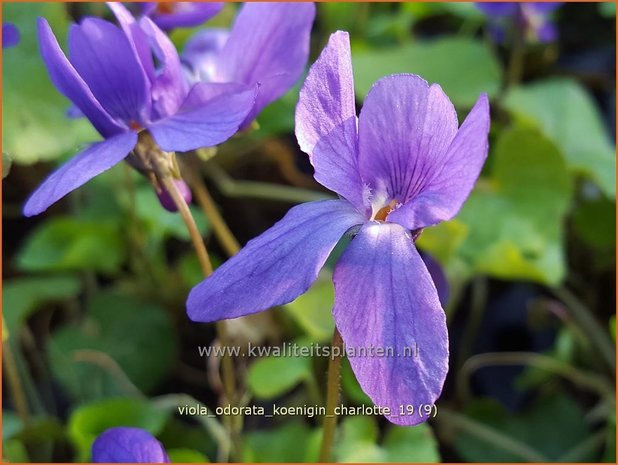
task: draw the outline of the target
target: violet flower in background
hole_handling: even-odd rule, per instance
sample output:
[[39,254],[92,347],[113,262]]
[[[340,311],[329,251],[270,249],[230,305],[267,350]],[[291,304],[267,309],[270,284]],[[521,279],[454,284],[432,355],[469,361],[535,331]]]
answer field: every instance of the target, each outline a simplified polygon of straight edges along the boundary
[[299,79],[306,65],[309,54],[311,30],[315,15],[315,5],[311,3],[259,3],[245,3],[238,14],[230,31],[222,29],[206,29],[197,33],[187,44],[182,56],[193,78],[198,81],[225,83],[241,83],[247,85],[260,84],[256,104],[243,123],[243,127],[248,126],[263,108],[286,93]]
[[526,40],[530,42],[538,42],[545,43],[555,41],[557,37],[557,30],[551,19],[552,13],[564,3],[562,2],[479,2],[475,5],[487,15],[490,25],[490,31],[495,40],[499,42],[504,42],[513,28],[520,28]]
[[93,463],[169,463],[170,461],[162,444],[154,437],[146,431],[138,428],[122,427],[115,427],[107,430],[97,437],[92,446],[92,459]]
[[175,28],[199,26],[220,12],[224,6],[224,2],[137,2],[133,4],[143,15],[150,17],[155,24],[164,31],[168,31]]
[[190,292],[186,307],[192,321],[206,322],[239,317],[290,302],[309,288],[336,244],[347,231],[357,234],[336,264],[333,277],[335,287],[334,320],[347,348],[381,347],[402,354],[406,347],[418,346],[419,358],[348,356],[360,385],[376,405],[391,408],[390,422],[411,426],[427,419],[417,415],[397,416],[401,405],[433,404],[440,394],[448,369],[448,336],[445,317],[435,285],[413,242],[423,229],[454,217],[471,191],[487,157],[490,116],[487,96],[482,94],[460,128],[454,107],[438,85],[429,85],[417,75],[401,74],[379,79],[368,94],[358,119],[356,113],[349,36],[344,32],[336,32],[310,71],[301,92],[296,114],[296,133],[301,149],[308,153],[318,182],[340,195],[341,199],[305,203],[292,208],[283,219],[247,245]]
[[9,48],[14,46],[18,44],[20,39],[20,35],[19,31],[17,27],[11,23],[6,22],[2,24],[2,48]]
[[[56,201],[127,157],[140,141],[146,151],[156,143],[164,152],[185,151],[219,144],[234,134],[254,106],[256,87],[240,84],[219,84],[201,83],[191,86],[186,82],[177,52],[168,37],[147,17],[136,21],[122,4],[112,2],[111,6],[122,28],[98,18],[86,18],[79,24],[71,25],[68,36],[70,60],[63,53],[47,21],[41,17],[38,22],[38,31],[41,54],[53,83],[90,121],[105,140],[91,145],[51,174],[31,196],[24,207],[24,215],[29,216],[41,213]],[[141,171],[152,169],[132,154],[128,160]]]

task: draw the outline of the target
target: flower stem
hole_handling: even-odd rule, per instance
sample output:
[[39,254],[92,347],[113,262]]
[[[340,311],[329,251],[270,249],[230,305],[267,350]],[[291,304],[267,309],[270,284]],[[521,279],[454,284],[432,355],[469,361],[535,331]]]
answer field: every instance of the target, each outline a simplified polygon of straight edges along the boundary
[[[191,212],[185,200],[170,177],[164,177],[161,181],[170,195],[183,219],[188,230],[204,276],[207,277],[211,275],[213,271],[208,253]],[[222,378],[226,402],[232,404],[236,403],[234,367],[230,356],[226,351],[222,358]],[[241,423],[230,416],[225,416],[224,418],[233,446],[231,452],[232,456],[240,453],[241,447],[239,426]],[[228,338],[226,325],[224,321],[218,321],[216,325],[219,341],[223,347],[227,347],[228,343]]]
[[477,421],[458,413],[442,407],[436,419],[442,425],[444,429],[448,428],[463,431],[476,438],[488,444],[507,452],[520,459],[527,462],[534,462],[541,463],[549,461],[543,454],[517,439],[513,438],[490,426]]
[[507,90],[519,84],[523,78],[524,70],[526,46],[524,29],[516,22],[514,29],[514,36],[506,74],[506,78],[503,86],[502,95],[506,95]]
[[[332,340],[331,349],[331,356],[329,362],[327,386],[326,411],[326,415],[323,425],[323,432],[322,443],[319,458],[319,462],[331,462],[332,451],[337,422],[337,418],[335,411],[336,406],[339,401],[340,377],[342,356],[343,352],[343,341],[339,331],[335,329]],[[332,356],[335,351],[337,347],[336,356]]]
[[476,355],[468,359],[459,372],[457,381],[458,397],[464,401],[469,398],[469,378],[473,372],[485,366],[504,365],[518,365],[535,367],[564,377],[580,388],[595,392],[601,397],[614,403],[615,399],[612,387],[601,377],[593,373],[586,372],[548,356],[530,352],[502,352],[500,353],[487,353]]
[[241,247],[237,240],[221,215],[216,205],[205,184],[200,176],[188,175],[187,180],[195,195],[198,203],[211,224],[216,237],[228,256],[233,256],[239,252]]
[[15,408],[21,420],[25,423],[28,421],[29,416],[28,409],[28,405],[15,360],[11,346],[11,345],[7,339],[3,344],[2,357],[3,365],[3,369],[5,373],[9,389],[11,392]]
[[614,374],[616,371],[616,363],[615,348],[610,338],[608,333],[597,321],[594,317],[590,309],[579,300],[571,291],[564,287],[552,288],[552,291],[566,306],[573,319],[581,328],[586,333],[592,344],[596,345],[597,349]]

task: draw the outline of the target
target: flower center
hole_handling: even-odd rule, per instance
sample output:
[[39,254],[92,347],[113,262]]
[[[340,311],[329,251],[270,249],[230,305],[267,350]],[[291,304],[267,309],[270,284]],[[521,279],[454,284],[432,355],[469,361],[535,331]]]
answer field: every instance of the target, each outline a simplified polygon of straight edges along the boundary
[[375,214],[373,218],[374,220],[379,221],[385,221],[389,213],[394,209],[397,204],[398,203],[396,199],[392,199],[389,203],[378,210]]
[[156,9],[157,13],[164,14],[173,14],[175,9],[174,4],[174,2],[160,2],[159,4],[158,2]]

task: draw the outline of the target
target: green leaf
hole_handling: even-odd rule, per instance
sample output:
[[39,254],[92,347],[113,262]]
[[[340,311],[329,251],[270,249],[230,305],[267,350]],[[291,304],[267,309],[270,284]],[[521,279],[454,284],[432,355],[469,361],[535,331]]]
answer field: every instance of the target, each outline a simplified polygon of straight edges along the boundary
[[[508,412],[497,402],[486,400],[474,401],[467,409],[467,415],[507,436],[520,441],[537,451],[551,461],[556,461],[567,451],[587,438],[590,433],[590,428],[584,420],[584,410],[567,395],[554,393],[537,399],[531,407],[524,412],[516,414]],[[503,450],[498,445],[483,440],[463,430],[455,439],[455,447],[464,461],[477,462],[519,462],[523,458]],[[588,455],[587,457],[579,457],[583,461],[595,461],[595,456]]]
[[69,25],[66,3],[8,3],[3,6],[3,20],[16,24],[22,34],[18,46],[3,51],[2,134],[3,149],[10,153],[16,163],[28,164],[43,160],[50,160],[72,151],[80,144],[99,139],[87,119],[69,120],[65,114],[71,103],[61,95],[52,84],[39,53],[36,29],[36,18],[40,16],[45,17],[62,43]]
[[285,310],[286,314],[290,315],[295,321],[304,331],[306,335],[316,342],[323,342],[331,339],[334,329],[334,321],[332,315],[332,308],[334,300],[334,289],[332,281],[332,274],[323,270],[317,279],[308,291],[300,296],[292,302],[286,305]]
[[86,317],[80,325],[64,327],[53,333],[48,347],[52,372],[74,398],[91,400],[135,391],[134,384],[140,391],[149,391],[155,388],[167,374],[173,360],[176,342],[169,315],[159,305],[143,302],[127,295],[108,293],[96,295],[88,307]]
[[3,462],[8,463],[29,463],[30,461],[25,445],[20,441],[16,439],[10,439],[3,442],[2,446],[2,450]]
[[243,451],[243,462],[266,462],[277,463],[294,462],[298,463],[304,461],[308,451],[310,436],[310,429],[305,422],[293,420],[280,427],[270,430],[259,430],[247,433],[245,437],[245,447]]
[[58,271],[91,270],[109,274],[113,274],[119,270],[124,260],[126,252],[126,245],[122,238],[118,225],[112,222],[83,221],[72,217],[56,217],[45,222],[28,238],[17,259],[18,267],[25,271]]
[[485,43],[471,39],[450,37],[424,42],[420,41],[395,48],[375,49],[368,51],[356,51],[353,56],[355,87],[359,97],[364,97],[375,81],[386,75],[396,73],[411,73],[420,75],[430,83],[439,83],[456,106],[471,107],[483,91],[491,96],[496,95],[500,88],[501,78],[501,70],[497,61]]
[[377,444],[378,434],[378,430],[375,419],[369,416],[351,416],[343,419],[340,429],[340,438],[336,444],[334,453],[338,462],[386,462],[386,454]]
[[96,437],[111,427],[125,426],[142,428],[156,436],[162,429],[169,416],[168,412],[157,409],[146,401],[138,398],[117,398],[103,400],[78,407],[72,414],[68,422],[68,429],[69,435],[77,451],[77,457],[76,461],[89,462],[91,446]]
[[[136,190],[135,206],[137,215],[144,224],[149,234],[159,240],[169,237],[174,237],[183,240],[190,240],[189,234],[180,214],[167,211],[161,205],[156,195],[152,186],[144,184]],[[190,207],[193,216],[200,232],[204,235],[208,229],[207,219],[201,210]]]
[[20,278],[5,281],[3,285],[2,301],[3,315],[9,334],[19,334],[19,330],[29,316],[40,308],[42,304],[67,300],[73,298],[79,293],[81,286],[79,279],[69,276],[54,276],[52,277],[42,277]]
[[2,152],[2,179],[6,178],[8,175],[10,171],[12,163],[12,159],[7,152]]
[[584,200],[577,206],[573,215],[573,224],[579,237],[590,246],[606,251],[615,248],[616,240],[616,203],[603,198],[589,199]]
[[2,436],[3,442],[13,437],[21,431],[22,431],[24,425],[22,421],[18,415],[12,411],[3,408],[2,413]]
[[252,363],[249,369],[247,381],[250,389],[258,399],[273,399],[286,393],[299,383],[311,376],[311,357],[268,356],[259,359]]
[[171,462],[174,463],[210,463],[207,457],[203,454],[195,450],[189,449],[180,448],[178,449],[168,449],[167,452]]
[[[530,280],[548,284],[557,284],[563,279],[565,268],[562,225],[570,200],[572,187],[565,164],[555,146],[535,130],[516,128],[502,133],[493,152],[493,169],[489,180],[480,180],[455,221],[465,224],[468,232],[457,253],[474,271],[503,279]],[[441,247],[437,244],[429,252],[439,257]]]
[[567,79],[553,79],[513,89],[506,96],[505,105],[520,121],[538,125],[546,136],[552,140],[561,151],[570,169],[594,180],[609,198],[615,198],[615,147],[610,142],[597,107],[585,90],[575,81]]
[[413,427],[402,427],[394,426],[389,429],[385,436],[383,447],[387,452],[388,456],[387,462],[429,463],[435,463],[441,461],[438,445],[431,428],[426,422]]

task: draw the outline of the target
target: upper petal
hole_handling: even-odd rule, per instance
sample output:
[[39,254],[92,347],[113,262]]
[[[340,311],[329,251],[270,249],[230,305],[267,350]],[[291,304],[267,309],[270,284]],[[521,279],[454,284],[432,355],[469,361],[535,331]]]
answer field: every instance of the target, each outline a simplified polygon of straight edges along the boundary
[[142,29],[148,38],[153,52],[160,64],[160,69],[156,70],[151,83],[151,95],[154,113],[152,118],[157,119],[174,114],[179,108],[187,96],[189,89],[178,54],[174,45],[168,37],[148,18],[142,18],[139,23]]
[[359,168],[363,180],[368,183],[376,195],[401,204],[405,203],[422,191],[427,183],[441,167],[441,161],[457,131],[458,124],[456,112],[451,102],[437,84],[429,85],[419,76],[408,74],[386,76],[376,82],[367,96],[359,117]]
[[230,33],[227,29],[219,28],[208,28],[197,32],[186,44],[182,56],[183,62],[187,64],[194,79],[209,82],[222,80],[217,78],[216,60],[218,55],[229,38]]
[[358,172],[357,161],[357,124],[350,45],[348,33],[339,31],[331,35],[328,43],[317,60],[310,69],[306,80],[300,92],[299,100],[296,110],[296,135],[300,148],[308,154],[315,171],[314,177],[318,182],[349,200],[361,211],[365,210],[363,199],[363,184]]
[[107,430],[97,437],[92,446],[92,459],[93,463],[169,463],[169,459],[163,446],[156,438],[146,431],[138,428],[120,427],[115,427]]
[[133,132],[128,132],[119,134],[101,142],[95,143],[68,161],[50,175],[37,189],[30,197],[24,207],[23,213],[26,217],[36,215],[44,211],[51,205],[72,191],[81,186],[94,177],[110,168],[127,156],[137,143],[137,134]]
[[[336,325],[344,341],[351,366],[363,390],[377,406],[391,408],[390,422],[402,425],[418,424],[428,418],[418,414],[419,405],[433,405],[440,394],[448,369],[448,336],[445,316],[432,280],[409,235],[401,226],[393,224],[366,223],[344,253],[335,268],[333,279],[335,287],[335,303],[333,313]],[[415,407],[412,415],[400,415],[402,406],[406,414],[408,405]]]
[[427,179],[421,192],[407,204],[389,214],[387,219],[398,223],[412,230],[433,225],[450,219],[456,215],[469,195],[482,169],[488,153],[488,137],[490,122],[489,102],[487,97],[484,93],[479,98],[461,126],[455,137],[442,157],[436,160],[433,175]]
[[68,38],[71,62],[82,77],[88,84],[96,98],[111,116],[129,125],[133,122],[143,124],[148,120],[150,109],[150,91],[147,76],[130,41],[123,31],[111,23],[95,18],[85,18],[80,25],[71,25]]
[[311,28],[315,15],[315,5],[311,3],[278,3],[256,2],[244,4],[235,21],[228,39],[217,60],[217,74],[222,81],[250,84],[260,83],[261,87],[254,108],[248,116],[245,124],[250,123],[263,108],[287,92],[298,80],[306,65],[309,54]]
[[251,241],[236,255],[223,264],[208,278],[192,289],[187,302],[188,315],[193,321],[207,322],[238,317],[290,302],[309,288],[334,247],[345,232],[354,225],[362,223],[363,219],[350,203],[342,200],[327,200],[301,204],[291,209],[285,217],[264,233]]
[[156,7],[152,9],[147,13],[160,28],[167,31],[179,27],[192,27],[200,25],[219,13],[224,6],[224,2],[162,2],[160,3],[155,3]]
[[63,53],[47,21],[43,18],[39,18],[37,24],[40,52],[53,83],[62,94],[73,102],[90,121],[102,136],[107,137],[125,130],[114,121],[95,97],[90,89]]
[[177,113],[167,118],[158,121],[148,126],[153,136],[161,148],[166,151],[188,151],[203,147],[215,146],[223,142],[236,133],[254,104],[257,89],[235,84],[220,84],[215,89],[216,84],[203,83],[195,85]]

